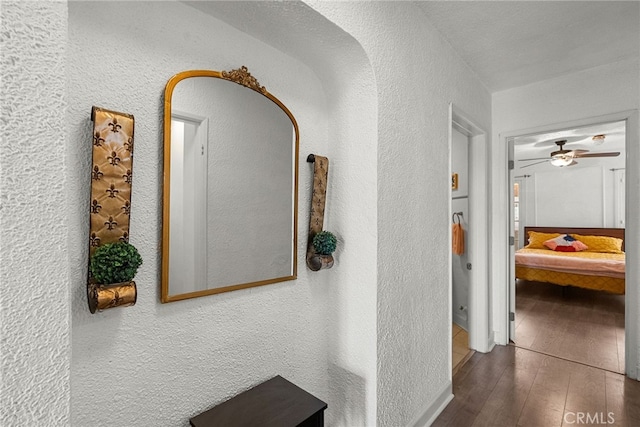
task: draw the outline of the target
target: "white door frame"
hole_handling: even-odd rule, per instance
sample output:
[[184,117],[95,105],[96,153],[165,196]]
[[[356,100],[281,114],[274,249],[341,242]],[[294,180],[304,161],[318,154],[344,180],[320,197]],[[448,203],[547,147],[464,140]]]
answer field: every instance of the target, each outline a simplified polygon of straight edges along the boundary
[[[472,213],[469,218],[467,234],[468,241],[464,243],[468,249],[469,261],[472,265],[469,277],[469,298],[468,309],[469,347],[480,352],[490,352],[494,345],[494,340],[489,321],[489,256],[489,241],[488,237],[489,221],[489,201],[485,195],[489,193],[488,168],[488,149],[487,132],[479,126],[464,113],[451,103],[449,109],[450,126],[449,133],[449,175],[446,179],[450,182],[451,173],[452,133],[454,128],[469,137],[469,209]],[[449,267],[449,325],[452,325],[452,271]],[[449,254],[449,266],[452,266],[452,253],[450,249]],[[451,188],[449,184],[449,201],[452,197]],[[449,219],[453,215],[449,203]],[[449,227],[449,242],[451,242],[451,227]]]
[[[500,134],[499,141],[506,151],[507,159],[514,159],[509,156],[510,146],[509,142],[513,137],[549,132],[601,123],[620,121],[626,121],[625,143],[626,159],[625,213],[626,219],[625,239],[626,263],[626,283],[636,285],[626,287],[625,299],[625,372],[630,378],[639,379],[640,354],[638,347],[640,340],[640,264],[640,216],[640,138],[640,119],[638,110],[629,110],[601,116]],[[497,319],[503,319],[496,325],[495,334],[499,338],[497,343],[503,345],[508,343],[510,305],[508,296],[509,292],[510,259],[497,259],[493,265],[503,273],[506,280],[498,280],[493,284],[496,297],[493,311]],[[507,163],[502,166],[503,177],[510,177]],[[509,206],[505,206],[507,217],[510,222]],[[504,225],[507,230],[510,226],[508,222]],[[511,200],[507,198],[509,205]]]
[[[523,200],[527,189],[526,177],[530,175],[524,175],[518,178],[514,177],[513,170],[509,170],[509,198],[510,202],[509,213],[509,222],[510,236],[515,236],[515,216],[513,203],[515,198],[514,187],[514,183],[518,182],[520,195],[519,200],[519,234],[518,245],[510,246],[509,251],[510,260],[515,259],[515,252],[518,248],[520,242],[523,237],[522,233],[524,229],[522,225],[527,223],[526,218],[526,201],[525,204],[525,209],[522,208],[523,204]],[[509,280],[510,287],[509,298],[509,311],[515,312],[515,292],[511,285],[515,283],[515,274],[514,269],[510,269]],[[509,337],[515,336],[515,321],[509,321]],[[509,158],[513,159],[513,152],[510,150]],[[513,147],[512,140],[509,144]]]
[[[185,292],[202,290],[207,288],[207,261],[208,257],[206,241],[206,232],[207,228],[206,223],[208,206],[203,202],[198,210],[194,212],[194,223],[198,229],[205,230],[205,232],[194,236],[194,246],[196,249],[193,256],[193,265],[199,267],[194,267],[192,280],[193,288],[184,290]],[[196,168],[194,172],[198,173],[205,177],[207,172],[209,119],[206,117],[193,114],[182,111],[173,110],[171,116],[171,120],[177,120],[185,123],[189,123],[196,127],[196,133],[193,140],[194,144],[201,145],[202,162],[199,163],[200,168]],[[206,200],[207,188],[207,179],[200,180],[200,183],[197,193]],[[180,257],[177,261],[182,262]],[[200,224],[199,228],[196,224]]]

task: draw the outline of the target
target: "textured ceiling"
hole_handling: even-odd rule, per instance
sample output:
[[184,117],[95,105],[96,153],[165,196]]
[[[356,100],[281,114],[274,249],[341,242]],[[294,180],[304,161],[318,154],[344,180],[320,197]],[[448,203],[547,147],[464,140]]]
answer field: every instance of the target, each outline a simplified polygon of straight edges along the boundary
[[418,5],[425,13],[430,22],[438,29],[491,92],[517,87],[621,60],[640,57],[640,3],[636,1],[417,1]]

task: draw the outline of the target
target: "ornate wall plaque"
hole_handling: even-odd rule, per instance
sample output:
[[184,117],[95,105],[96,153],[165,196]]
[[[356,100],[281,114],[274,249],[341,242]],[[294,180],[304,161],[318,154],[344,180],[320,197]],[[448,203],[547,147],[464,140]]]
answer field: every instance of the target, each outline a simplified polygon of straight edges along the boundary
[[308,156],[307,161],[314,163],[313,185],[311,206],[309,232],[306,261],[309,268],[313,271],[332,267],[334,262],[332,255],[326,255],[316,254],[313,244],[313,237],[323,229],[324,214],[326,201],[326,195],[329,163],[328,158],[312,154]]
[[[107,243],[128,242],[131,205],[132,173],[132,162],[134,142],[134,117],[130,114],[114,112],[93,106],[91,116],[94,125],[92,140],[93,147],[92,153],[90,213],[89,258],[98,247]],[[135,305],[136,300],[136,286],[134,281],[114,284],[96,284],[89,276],[88,291],[88,301],[91,312],[119,306]]]

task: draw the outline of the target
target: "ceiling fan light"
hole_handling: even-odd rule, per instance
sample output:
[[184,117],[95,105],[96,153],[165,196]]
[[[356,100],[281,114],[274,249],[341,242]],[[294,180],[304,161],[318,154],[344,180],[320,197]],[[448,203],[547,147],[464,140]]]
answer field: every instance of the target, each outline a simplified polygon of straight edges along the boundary
[[604,134],[599,134],[592,137],[592,140],[595,145],[600,145],[604,143],[606,135]]
[[561,155],[555,155],[557,156],[553,156],[550,160],[551,165],[558,167],[562,167],[567,166],[573,162],[573,156]]

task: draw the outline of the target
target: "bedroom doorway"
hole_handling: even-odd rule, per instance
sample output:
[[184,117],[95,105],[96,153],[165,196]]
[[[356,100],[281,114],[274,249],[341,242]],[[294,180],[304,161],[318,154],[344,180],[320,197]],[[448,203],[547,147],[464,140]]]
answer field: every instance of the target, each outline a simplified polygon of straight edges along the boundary
[[[534,132],[508,138],[509,159],[510,241],[509,338],[516,346],[615,372],[625,373],[625,338],[624,253],[614,253],[622,250],[622,240],[625,224],[625,208],[626,120],[596,122],[549,131]],[[605,259],[607,264],[617,263],[617,271],[603,271],[601,266],[594,270],[578,272],[573,264],[578,258],[586,258],[589,265]],[[589,244],[583,249],[582,241]]]

